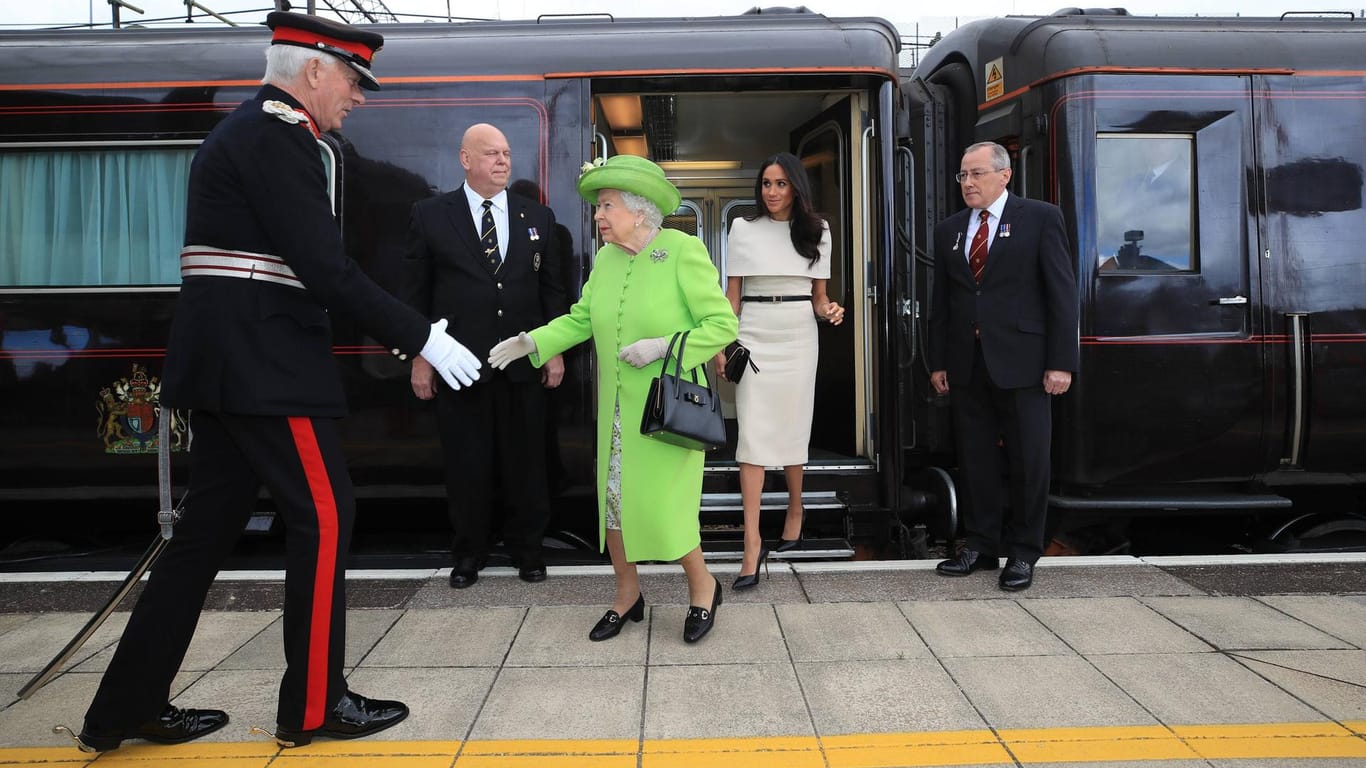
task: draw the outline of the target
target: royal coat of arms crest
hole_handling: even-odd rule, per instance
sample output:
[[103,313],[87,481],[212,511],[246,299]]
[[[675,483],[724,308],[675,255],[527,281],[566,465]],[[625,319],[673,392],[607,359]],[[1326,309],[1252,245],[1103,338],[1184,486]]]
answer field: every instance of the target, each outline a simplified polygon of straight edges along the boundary
[[[161,383],[157,377],[148,376],[145,366],[133,362],[131,375],[120,379],[101,389],[96,407],[98,413],[97,434],[104,444],[106,453],[119,454],[156,453],[158,449],[158,420],[164,414],[160,404]],[[171,408],[167,414],[171,420],[171,451],[184,450],[187,427],[183,416]]]

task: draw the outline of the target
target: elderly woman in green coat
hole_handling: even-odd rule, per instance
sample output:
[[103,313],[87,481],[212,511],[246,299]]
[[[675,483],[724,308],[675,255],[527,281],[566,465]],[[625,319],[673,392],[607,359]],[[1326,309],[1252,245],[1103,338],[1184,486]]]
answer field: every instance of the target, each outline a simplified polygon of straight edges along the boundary
[[609,553],[616,578],[615,604],[590,631],[591,640],[605,640],[618,635],[625,619],[642,620],[645,606],[635,562],[651,560],[680,561],[688,578],[691,604],[684,625],[684,641],[696,642],[712,628],[722,597],[720,584],[707,570],[700,545],[699,515],[704,453],[675,446],[640,435],[639,424],[650,384],[660,374],[670,337],[679,331],[690,331],[681,363],[686,371],[702,364],[736,338],[738,322],[703,243],[695,237],[661,227],[663,217],[677,209],[682,196],[657,165],[637,156],[619,155],[587,168],[578,181],[578,193],[597,208],[594,218],[604,242],[579,300],[562,316],[541,327],[501,342],[491,350],[489,362],[499,369],[525,355],[536,365],[592,337],[599,367],[597,449],[600,536]]

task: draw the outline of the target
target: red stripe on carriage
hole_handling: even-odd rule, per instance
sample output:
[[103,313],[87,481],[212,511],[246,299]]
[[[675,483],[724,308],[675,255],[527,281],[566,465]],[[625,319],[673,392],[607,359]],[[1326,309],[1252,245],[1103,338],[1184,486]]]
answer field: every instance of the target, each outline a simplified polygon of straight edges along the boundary
[[310,622],[305,705],[302,730],[313,730],[323,725],[327,708],[328,668],[333,594],[335,588],[334,577],[337,560],[338,530],[337,511],[331,483],[310,419],[306,417],[289,417],[288,421],[305,474],[317,516],[319,541]]

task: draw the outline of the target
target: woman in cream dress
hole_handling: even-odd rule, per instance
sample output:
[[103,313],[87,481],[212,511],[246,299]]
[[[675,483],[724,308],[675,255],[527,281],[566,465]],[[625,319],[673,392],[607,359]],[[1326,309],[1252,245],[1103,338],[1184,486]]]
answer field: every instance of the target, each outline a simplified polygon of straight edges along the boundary
[[[782,466],[787,480],[788,502],[783,533],[775,551],[794,549],[800,542],[803,512],[801,497],[804,465],[808,457],[818,353],[817,319],[839,324],[845,311],[825,294],[830,271],[830,233],[827,224],[812,211],[809,181],[799,160],[787,152],[765,159],[756,181],[755,194],[762,210],[752,218],[734,220],[728,237],[726,257],[727,296],[740,320],[738,341],[750,350],[757,371],[751,369],[736,385],[736,407],[739,430],[737,451],[744,518],[744,558],[733,589],[747,589],[756,585],[759,564],[767,555],[759,530],[760,500],[766,466]],[[717,368],[724,371],[724,351],[717,359]]]

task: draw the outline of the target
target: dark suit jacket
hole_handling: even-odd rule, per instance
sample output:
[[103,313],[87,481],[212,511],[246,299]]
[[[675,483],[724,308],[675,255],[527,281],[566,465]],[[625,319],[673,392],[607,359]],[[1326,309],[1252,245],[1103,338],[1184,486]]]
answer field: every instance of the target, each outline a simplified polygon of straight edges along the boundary
[[[524,197],[508,192],[508,244],[506,257],[496,270],[487,263],[463,188],[413,204],[405,253],[402,297],[431,320],[448,319],[448,332],[482,361],[486,361],[491,347],[501,340],[538,327],[568,310],[566,295],[561,279],[561,259],[555,218],[550,209]],[[509,365],[504,374],[514,382],[539,381],[540,375],[525,358]],[[485,362],[481,377],[497,375]]]
[[934,231],[934,281],[930,325],[930,369],[948,371],[950,387],[969,380],[973,366],[974,329],[980,329],[982,350],[992,382],[1001,389],[1041,385],[1044,370],[1078,370],[1078,298],[1069,245],[1060,209],[1050,204],[1009,195],[988,255],[981,284],[974,280],[963,250],[968,247],[967,228],[972,209],[960,211],[937,225]]
[[195,154],[189,177],[185,244],[270,255],[281,258],[304,284],[304,289],[251,279],[197,276],[184,278],[169,336],[164,374],[163,403],[178,408],[195,408],[241,415],[338,417],[347,413],[340,371],[333,354],[330,311],[344,313],[388,348],[409,355],[419,353],[431,330],[424,318],[373,282],[343,250],[341,235],[328,195],[317,142],[305,123],[288,123],[262,110],[266,101],[280,101],[298,109],[299,102],[279,88],[267,85],[214,128]]

